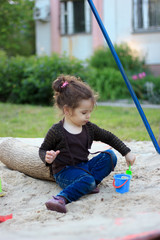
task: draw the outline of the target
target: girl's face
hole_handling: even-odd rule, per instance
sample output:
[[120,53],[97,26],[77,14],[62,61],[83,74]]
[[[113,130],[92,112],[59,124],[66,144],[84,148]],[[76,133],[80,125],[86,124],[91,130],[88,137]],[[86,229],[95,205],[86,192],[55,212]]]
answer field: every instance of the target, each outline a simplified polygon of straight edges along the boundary
[[74,109],[74,110],[70,108],[68,109],[67,120],[69,120],[71,124],[72,124],[79,127],[86,124],[89,120],[91,115],[91,113],[93,110],[94,105],[92,99],[88,99],[86,100],[82,100],[77,108]]

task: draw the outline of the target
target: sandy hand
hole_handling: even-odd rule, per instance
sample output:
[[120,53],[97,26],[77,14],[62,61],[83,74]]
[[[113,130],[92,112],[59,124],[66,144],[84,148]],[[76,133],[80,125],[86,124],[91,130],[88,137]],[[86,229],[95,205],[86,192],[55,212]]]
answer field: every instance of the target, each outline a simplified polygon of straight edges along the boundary
[[134,163],[136,159],[136,156],[130,152],[124,156],[126,157],[125,158],[128,166],[131,165],[131,167]]
[[52,150],[50,151],[48,151],[46,152],[45,161],[50,164],[52,163],[60,152],[58,149],[56,152]]

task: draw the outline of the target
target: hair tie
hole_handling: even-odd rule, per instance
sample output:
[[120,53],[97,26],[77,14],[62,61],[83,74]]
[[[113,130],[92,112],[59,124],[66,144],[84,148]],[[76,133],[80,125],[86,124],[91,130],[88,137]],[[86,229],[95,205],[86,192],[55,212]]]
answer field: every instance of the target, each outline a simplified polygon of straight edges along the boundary
[[62,84],[61,88],[65,88],[69,83],[66,81]]

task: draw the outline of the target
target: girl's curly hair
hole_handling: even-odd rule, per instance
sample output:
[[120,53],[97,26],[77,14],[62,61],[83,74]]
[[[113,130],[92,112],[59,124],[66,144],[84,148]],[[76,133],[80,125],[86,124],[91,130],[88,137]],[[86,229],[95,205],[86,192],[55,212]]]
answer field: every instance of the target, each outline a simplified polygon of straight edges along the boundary
[[62,110],[64,106],[65,105],[66,105],[71,108],[74,109],[78,107],[81,100],[85,100],[90,99],[93,101],[93,105],[95,105],[96,101],[96,96],[94,92],[90,87],[90,86],[83,82],[80,78],[76,78],[75,76],[65,75],[60,75],[52,84],[52,88],[54,91],[54,96],[55,104]]

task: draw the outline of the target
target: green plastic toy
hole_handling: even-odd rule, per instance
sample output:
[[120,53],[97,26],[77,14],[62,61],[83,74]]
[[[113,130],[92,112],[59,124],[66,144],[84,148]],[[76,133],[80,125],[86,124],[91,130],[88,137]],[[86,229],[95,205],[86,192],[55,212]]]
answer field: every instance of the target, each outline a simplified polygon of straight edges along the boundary
[[126,170],[126,174],[131,175],[132,175],[131,166],[131,164],[129,164],[129,168],[130,169]]
[[1,178],[0,180],[0,197],[6,196],[4,195],[6,194],[2,192],[2,191]]

